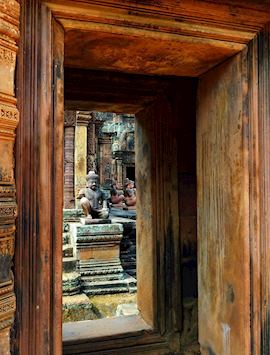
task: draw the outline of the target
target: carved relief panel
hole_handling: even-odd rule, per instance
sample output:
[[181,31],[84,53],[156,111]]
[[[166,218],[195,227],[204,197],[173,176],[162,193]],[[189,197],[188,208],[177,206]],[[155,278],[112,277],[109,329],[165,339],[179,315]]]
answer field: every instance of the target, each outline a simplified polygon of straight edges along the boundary
[[12,262],[14,254],[15,220],[17,215],[17,211],[15,193],[14,168],[14,148],[15,130],[18,124],[19,116],[14,95],[14,83],[17,48],[17,43],[19,36],[19,12],[20,8],[18,2],[13,0],[0,0],[0,101],[0,345],[1,353],[9,353],[10,349],[10,330],[14,320],[15,302],[14,287],[12,270]]
[[75,208],[74,182],[74,160],[75,138],[76,112],[77,111],[72,111],[66,110],[64,116],[64,208]]

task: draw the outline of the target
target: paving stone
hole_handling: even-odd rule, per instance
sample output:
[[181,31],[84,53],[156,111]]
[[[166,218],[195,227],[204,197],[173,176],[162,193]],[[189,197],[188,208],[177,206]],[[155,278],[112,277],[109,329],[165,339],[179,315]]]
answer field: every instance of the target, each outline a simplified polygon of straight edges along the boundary
[[92,320],[100,318],[94,308],[88,297],[84,294],[79,294],[81,295],[71,296],[67,296],[63,297],[62,313],[63,315],[63,322],[72,322],[84,320]]

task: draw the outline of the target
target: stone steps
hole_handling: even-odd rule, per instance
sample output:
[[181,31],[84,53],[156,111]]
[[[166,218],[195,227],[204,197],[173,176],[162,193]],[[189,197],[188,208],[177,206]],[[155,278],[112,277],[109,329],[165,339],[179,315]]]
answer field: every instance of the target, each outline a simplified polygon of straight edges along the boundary
[[62,292],[63,296],[70,296],[78,294],[82,293],[81,292],[81,277],[79,273],[73,272],[69,272],[71,273],[63,273],[62,280],[62,287],[63,291]]
[[136,292],[136,280],[135,278],[124,275],[122,279],[114,280],[107,280],[93,281],[93,279],[88,277],[82,277],[82,284],[83,292],[88,295],[97,295],[117,293],[122,293],[127,292],[131,293]]

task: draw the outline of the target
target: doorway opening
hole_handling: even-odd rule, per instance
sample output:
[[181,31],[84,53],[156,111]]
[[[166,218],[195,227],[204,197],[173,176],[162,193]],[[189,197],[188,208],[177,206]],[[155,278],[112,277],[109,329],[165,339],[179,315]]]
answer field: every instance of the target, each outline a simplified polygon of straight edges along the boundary
[[[135,141],[136,159],[132,158],[134,132],[127,129],[120,134],[120,139],[116,139],[116,134],[111,131],[110,118],[99,132],[107,135],[112,132],[110,156],[114,164],[110,169],[107,163],[101,164],[102,159],[108,157],[104,149],[98,150],[95,159],[88,157],[96,149],[87,147],[88,159],[84,165],[91,164],[88,170],[99,165],[104,167],[104,176],[110,172],[113,179],[122,183],[127,179],[136,182],[137,210],[136,230],[137,238],[136,256],[137,262],[136,271],[133,264],[124,257],[134,249],[134,242],[129,244],[133,237],[128,242],[129,250],[123,250],[122,265],[132,277],[137,276],[138,295],[137,293],[138,313],[149,324],[157,326],[159,321],[155,309],[155,303],[160,299],[160,307],[158,311],[165,315],[170,307],[165,300],[173,296],[174,307],[183,308],[183,316],[181,321],[181,310],[177,316],[177,327],[182,328],[182,336],[181,341],[183,349],[198,349],[197,284],[197,269],[196,202],[196,107],[197,79],[191,78],[160,77],[129,74],[125,73],[97,71],[65,67],[65,115],[77,109],[80,123],[83,115],[94,115],[96,120],[109,108],[115,117],[120,115],[130,126],[130,120],[135,111],[136,116]],[[76,329],[82,331],[79,324],[65,323],[64,328],[64,347],[70,340],[69,334]],[[97,139],[85,128],[91,139],[91,144],[99,142],[103,145],[109,144],[104,135]],[[168,280],[172,277],[173,272],[176,285],[172,291],[170,283],[163,283],[163,276]],[[89,336],[94,325],[89,324],[87,332]],[[100,331],[100,336],[104,336],[104,327]],[[85,186],[85,168],[82,182]],[[125,156],[121,150],[124,146]],[[119,333],[122,327],[118,324]],[[180,275],[176,270],[182,270]],[[177,260],[172,256],[178,255]]]
[[[64,140],[64,199],[63,222],[63,323],[87,320],[92,320],[138,314],[136,295],[137,291],[136,268],[136,200],[135,177],[135,149],[134,145],[135,125],[135,116],[130,114],[119,114],[108,112],[65,110]],[[103,209],[107,211],[106,217],[101,214]],[[85,206],[85,199],[89,205],[89,211]]]
[[135,181],[135,167],[131,166],[133,167],[128,167],[127,165],[126,170],[126,177],[134,181]]

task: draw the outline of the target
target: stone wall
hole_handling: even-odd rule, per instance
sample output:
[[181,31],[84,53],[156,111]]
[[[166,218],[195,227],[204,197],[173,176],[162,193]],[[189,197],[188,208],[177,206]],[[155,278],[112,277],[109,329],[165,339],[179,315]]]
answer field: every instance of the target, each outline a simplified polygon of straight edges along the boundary
[[134,115],[126,114],[105,113],[95,112],[93,116],[100,124],[99,130],[97,130],[98,141],[98,145],[96,150],[97,154],[97,169],[100,175],[101,184],[106,186],[107,181],[116,180],[120,189],[123,187],[123,182],[125,178],[134,179],[136,176],[128,176],[127,169],[129,167],[133,167],[135,172],[135,152],[134,148],[135,120]]
[[11,0],[0,0],[0,354],[10,354],[10,330],[14,322],[15,302],[14,287],[12,267],[14,252],[15,222],[17,214],[17,209],[15,195],[14,164],[14,157],[13,153],[15,134],[14,132],[17,126],[19,118],[19,114],[16,105],[16,101],[14,89],[14,83],[17,49],[17,43],[19,36],[19,5],[17,1]]

